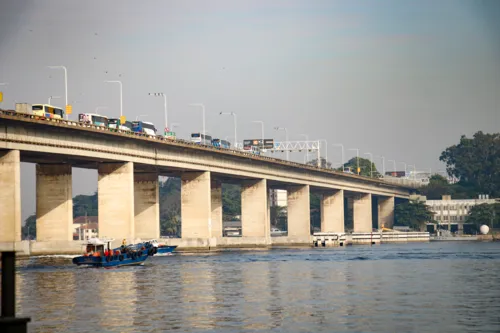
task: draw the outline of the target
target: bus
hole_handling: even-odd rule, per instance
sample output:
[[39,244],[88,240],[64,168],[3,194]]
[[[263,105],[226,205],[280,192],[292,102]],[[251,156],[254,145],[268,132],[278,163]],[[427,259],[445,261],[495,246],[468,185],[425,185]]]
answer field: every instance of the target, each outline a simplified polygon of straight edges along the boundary
[[83,114],[79,114],[79,122],[80,122],[97,126],[108,127],[108,122],[109,124],[108,118],[105,116],[100,115],[96,114],[87,113]]
[[40,116],[48,118],[62,119],[64,116],[64,111],[60,108],[51,105],[45,104],[33,104],[32,106],[32,110],[34,115]]
[[204,135],[200,133],[192,133],[191,136],[191,142],[192,142],[209,146],[213,145],[212,144],[212,137],[208,135]]
[[157,129],[155,127],[153,123],[147,122],[137,121],[133,121],[132,124],[132,131],[138,133],[143,133],[149,135],[156,136]]
[[212,141],[212,145],[215,147],[230,149],[231,144],[228,141],[219,139],[213,139]]
[[117,128],[124,131],[132,131],[133,126],[132,123],[133,122],[127,121],[123,124],[120,124],[120,119],[116,118],[110,118],[108,122],[108,127],[111,129],[117,129]]

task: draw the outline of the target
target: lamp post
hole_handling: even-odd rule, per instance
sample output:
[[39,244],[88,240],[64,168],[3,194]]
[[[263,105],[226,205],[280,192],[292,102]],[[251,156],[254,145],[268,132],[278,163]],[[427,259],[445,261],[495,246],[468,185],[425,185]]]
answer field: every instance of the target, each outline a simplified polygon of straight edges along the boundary
[[51,105],[51,100],[54,99],[61,98],[61,96],[50,96],[48,99],[48,104]]
[[[281,127],[276,127],[273,129],[278,130],[283,130],[285,131],[286,139],[287,144],[288,142],[288,133],[287,128]],[[286,153],[286,159],[288,162],[289,158],[289,152],[287,148]]]
[[407,164],[404,162],[400,161],[399,163],[403,164],[404,166],[405,173],[405,177],[406,177],[407,169]]
[[237,115],[233,112],[220,112],[220,115],[229,115],[233,116],[234,126],[234,145],[236,148],[237,144]]
[[203,104],[199,103],[191,103],[193,104],[189,104],[189,106],[196,107],[200,107],[202,109],[203,125],[203,130],[202,134],[203,134],[202,142],[204,142],[205,138],[205,108]]
[[110,81],[108,80],[103,82],[108,83],[118,83],[120,88],[120,117],[123,116],[123,111],[122,107],[123,103],[123,95],[122,82],[118,80],[112,80]]
[[366,152],[368,153],[363,153],[370,156],[370,177],[373,177],[373,157],[372,153]]
[[385,160],[384,156],[376,156],[374,157],[381,158],[382,162],[383,171],[382,176],[386,175],[385,174]]
[[264,144],[264,122],[262,121],[251,121],[254,123],[260,123],[261,125],[261,134],[262,144]]
[[[309,156],[308,152],[309,150],[307,148],[307,142],[309,141],[308,136],[307,134],[300,134],[300,136],[304,136],[306,139],[306,159],[308,163],[309,161]],[[320,161],[317,162],[321,163]]]
[[[327,140],[325,139],[321,139],[317,141],[324,142],[325,142],[325,167],[328,168],[327,164],[328,162],[328,157]],[[319,147],[318,148],[319,150]]]
[[[68,104],[68,97],[67,80],[67,68],[64,66],[60,66],[60,65],[58,66],[48,66],[48,68],[53,69],[62,69],[64,70],[65,88],[65,102],[67,106]],[[68,119],[68,115],[66,112],[66,120]]]
[[354,150],[356,151],[357,161],[357,172],[358,176],[360,174],[359,159],[359,149],[355,148],[352,148],[347,150]]
[[341,148],[341,163],[343,173],[345,171],[344,162],[343,163],[344,159],[344,148],[343,144],[333,144],[333,146],[340,146]]
[[106,109],[109,107],[103,106],[97,106],[95,110],[95,113],[98,114],[99,109]]
[[163,97],[164,101],[164,112],[165,124],[165,128],[164,130],[165,132],[168,131],[167,111],[167,98],[165,94],[163,93],[150,93],[147,95],[152,96],[159,97]]
[[412,166],[413,168],[414,173],[413,176],[414,180],[416,180],[416,166],[414,165],[409,165],[407,166]]
[[396,161],[394,160],[388,160],[388,162],[393,162],[393,171],[396,171]]

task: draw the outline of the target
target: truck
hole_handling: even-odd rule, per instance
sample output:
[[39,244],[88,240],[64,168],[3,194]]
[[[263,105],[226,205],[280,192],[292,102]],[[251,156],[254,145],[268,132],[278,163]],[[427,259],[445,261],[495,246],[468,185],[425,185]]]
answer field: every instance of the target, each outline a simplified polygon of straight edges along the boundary
[[133,121],[132,124],[132,131],[138,133],[142,133],[153,136],[156,136],[157,129],[155,127],[153,123],[147,122],[137,121]]
[[33,114],[32,104],[28,103],[16,103],[15,106],[15,111],[19,113]]

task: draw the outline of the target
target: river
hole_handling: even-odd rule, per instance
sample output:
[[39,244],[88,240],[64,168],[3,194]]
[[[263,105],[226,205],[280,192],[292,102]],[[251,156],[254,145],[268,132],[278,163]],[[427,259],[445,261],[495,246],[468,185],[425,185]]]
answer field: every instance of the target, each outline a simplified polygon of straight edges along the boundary
[[391,245],[355,246],[341,248],[252,250],[197,254],[181,254],[150,258],[144,266],[109,269],[78,268],[71,264],[71,259],[66,257],[35,257],[18,260],[17,285],[17,316],[30,316],[29,332],[162,332],[166,331],[189,332],[494,332],[500,332],[500,243],[462,242],[433,242]]

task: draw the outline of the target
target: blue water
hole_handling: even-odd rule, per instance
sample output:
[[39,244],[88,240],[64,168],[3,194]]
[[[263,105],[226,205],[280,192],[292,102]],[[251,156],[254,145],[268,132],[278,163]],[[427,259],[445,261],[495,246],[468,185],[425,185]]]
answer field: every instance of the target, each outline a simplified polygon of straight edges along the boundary
[[18,315],[31,317],[30,332],[299,332],[500,332],[500,243],[462,242],[434,242],[392,245],[360,246],[340,248],[233,251],[205,254],[178,254],[166,257],[151,257],[143,267],[108,269],[79,268],[72,266],[70,258],[41,257],[20,260],[17,281]]

